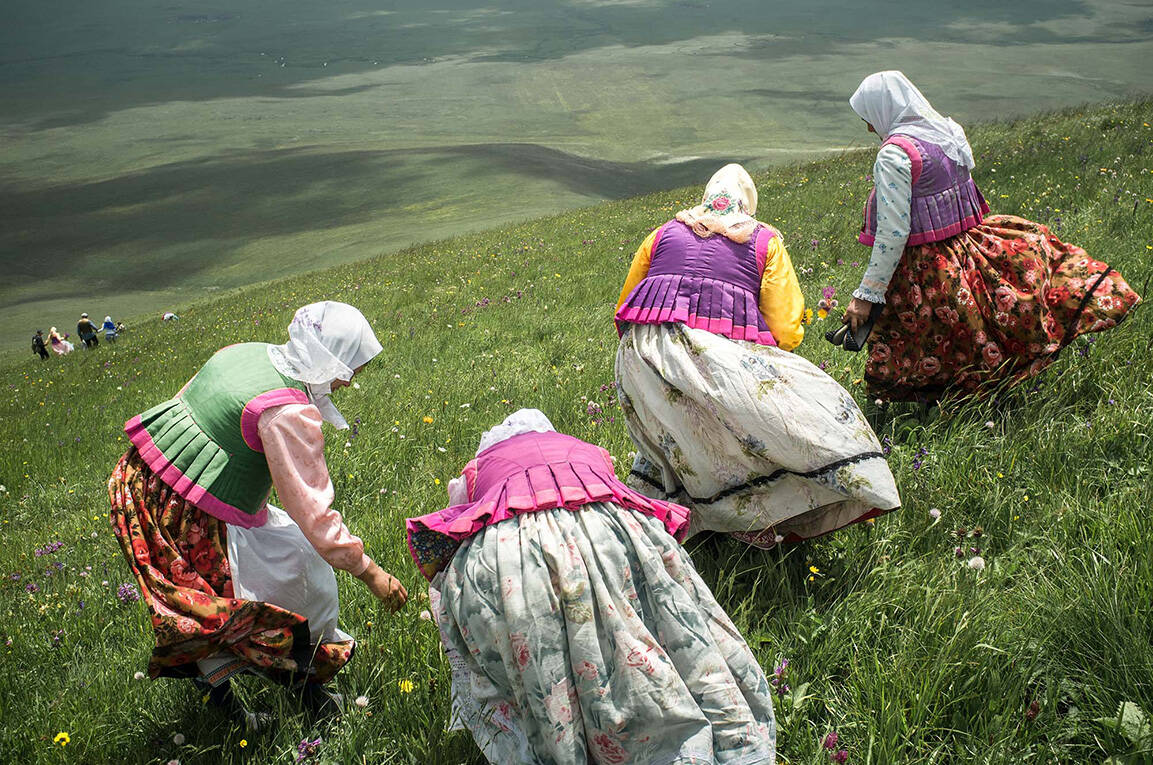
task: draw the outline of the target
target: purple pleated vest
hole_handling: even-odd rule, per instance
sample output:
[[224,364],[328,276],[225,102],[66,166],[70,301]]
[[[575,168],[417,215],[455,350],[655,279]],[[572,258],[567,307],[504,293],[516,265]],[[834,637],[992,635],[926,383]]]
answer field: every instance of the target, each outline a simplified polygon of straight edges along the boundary
[[671,220],[658,230],[652,249],[650,268],[646,276],[632,291],[618,310],[615,317],[619,327],[624,323],[653,324],[677,322],[735,339],[773,346],[778,345],[759,311],[759,292],[769,241],[778,234],[768,227],[759,226],[747,243],[736,243],[719,234],[701,239],[683,222]]
[[[912,162],[912,195],[909,237],[905,246],[912,246],[947,239],[981,223],[989,208],[967,169],[949,158],[939,146],[910,136],[897,134],[889,137],[882,145],[896,145],[906,152]],[[876,189],[870,193],[864,212],[865,223],[857,240],[861,243],[871,247],[875,240],[877,221]]]

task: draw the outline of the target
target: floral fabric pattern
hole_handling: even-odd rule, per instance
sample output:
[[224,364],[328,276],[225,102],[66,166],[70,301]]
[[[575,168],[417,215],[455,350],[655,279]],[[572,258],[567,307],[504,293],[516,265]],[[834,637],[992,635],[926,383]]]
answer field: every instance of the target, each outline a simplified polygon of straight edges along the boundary
[[234,598],[227,548],[227,524],[193,506],[160,480],[132,447],[119,461],[108,482],[113,530],[150,612],[156,643],[148,668],[150,676],[192,677],[199,674],[196,661],[229,652],[266,675],[283,682],[299,679],[306,672],[315,681],[326,682],[352,657],[353,641],[324,643],[310,647],[308,626],[306,618],[271,604]]
[[652,497],[675,501],[692,509],[691,534],[703,530],[727,532],[753,545],[772,546],[778,536],[791,542],[814,537],[899,507],[899,495],[877,438],[850,394],[810,361],[778,348],[739,341],[675,323],[656,325],[631,325],[620,341],[616,361],[616,373],[627,429],[638,451],[627,483]]
[[747,645],[693,567],[690,558],[659,521],[612,504],[592,503],[575,510],[543,510],[510,518],[465,541],[446,570],[434,579],[430,593],[441,637],[454,668],[454,710],[490,762],[577,765],[588,763],[654,765],[705,763],[731,765],[775,762],[775,726],[769,684]]
[[870,340],[866,373],[869,395],[892,400],[935,400],[948,391],[970,394],[1033,377],[1055,360],[1057,352],[1081,334],[1103,331],[1116,325],[1141,300],[1121,276],[1104,263],[1089,257],[1082,248],[1058,240],[1046,226],[1010,215],[986,216],[984,223],[950,239],[906,248],[886,295],[887,306],[875,324]]

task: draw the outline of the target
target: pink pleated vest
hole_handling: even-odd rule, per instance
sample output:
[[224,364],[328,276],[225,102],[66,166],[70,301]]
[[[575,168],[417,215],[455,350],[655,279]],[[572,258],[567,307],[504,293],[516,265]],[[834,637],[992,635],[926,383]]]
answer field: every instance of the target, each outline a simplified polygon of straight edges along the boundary
[[560,508],[574,510],[593,501],[610,503],[657,518],[671,535],[680,540],[688,530],[689,509],[674,503],[647,498],[617,479],[608,452],[602,448],[556,432],[532,432],[509,438],[480,453],[465,469],[470,502],[406,521],[410,552],[421,573],[430,579],[448,564],[462,542],[485,528],[523,513]]

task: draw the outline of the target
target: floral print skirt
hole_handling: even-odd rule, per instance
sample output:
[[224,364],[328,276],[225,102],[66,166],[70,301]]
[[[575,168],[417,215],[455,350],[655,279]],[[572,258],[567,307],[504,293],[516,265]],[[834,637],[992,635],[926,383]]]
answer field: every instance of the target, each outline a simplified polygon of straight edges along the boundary
[[[354,646],[352,640],[311,645],[307,618],[269,603],[234,598],[228,555],[227,524],[190,504],[159,479],[133,446],[119,461],[108,482],[111,505],[110,521],[126,560],[137,580],[150,613],[156,644],[148,666],[150,676],[200,677],[197,661],[228,655],[238,661],[218,664],[233,671],[240,666],[286,683],[306,679],[325,683],[351,658]],[[219,683],[224,677],[205,678]]]
[[748,646],[697,573],[689,557],[659,521],[612,504],[592,502],[575,510],[553,509],[519,515],[489,527],[465,542],[430,587],[433,610],[453,669],[454,717],[469,729],[482,752],[493,763],[685,765],[775,763],[775,724],[769,683]]
[[866,373],[869,395],[889,400],[933,401],[950,392],[965,394],[978,393],[1035,376],[1055,359],[1058,352],[1080,335],[1114,327],[1141,300],[1119,273],[1087,255],[1082,248],[1060,241],[1043,225],[1010,215],[987,216],[983,223],[947,240],[906,248],[886,294],[886,307],[876,322],[870,340]]
[[681,503],[692,510],[690,533],[706,530],[725,532],[760,547],[812,538],[899,507],[898,491],[876,436],[850,394],[832,378],[806,359],[778,348],[741,341],[675,323],[629,325],[621,339],[616,359],[616,373],[627,429],[638,451],[627,483],[648,495]]

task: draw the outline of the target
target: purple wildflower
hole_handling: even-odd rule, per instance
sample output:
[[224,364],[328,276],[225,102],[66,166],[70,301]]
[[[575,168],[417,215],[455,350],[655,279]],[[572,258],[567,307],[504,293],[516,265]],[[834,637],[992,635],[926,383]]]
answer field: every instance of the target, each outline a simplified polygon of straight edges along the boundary
[[122,603],[126,604],[137,601],[141,598],[135,587],[129,583],[124,583],[119,586],[116,594]]
[[822,297],[826,300],[832,300],[836,293],[836,288],[830,285],[822,288]]
[[317,739],[310,741],[306,738],[302,739],[298,744],[298,755],[295,762],[300,763],[307,759],[311,759],[317,755],[323,739],[319,736]]
[[33,594],[39,591],[41,589],[33,582],[29,582],[25,587],[26,593]]
[[34,557],[42,557],[54,553],[63,547],[64,543],[61,541],[55,541],[40,548],[36,548],[34,551]]
[[815,238],[813,239],[812,239],[810,244],[813,251],[817,250],[819,246],[819,239]]
[[838,740],[838,735],[835,731],[827,734],[823,741],[823,745],[824,749],[835,750]]
[[770,683],[779,698],[783,698],[791,690],[790,686],[786,683],[786,676],[789,659],[784,659],[774,669],[773,677],[770,679]]
[[886,435],[882,440],[882,451],[883,455],[888,455],[892,452],[893,443],[891,439]]
[[847,762],[849,755],[848,751],[844,749],[841,749],[834,754],[830,752],[830,759],[831,761],[840,765]]

